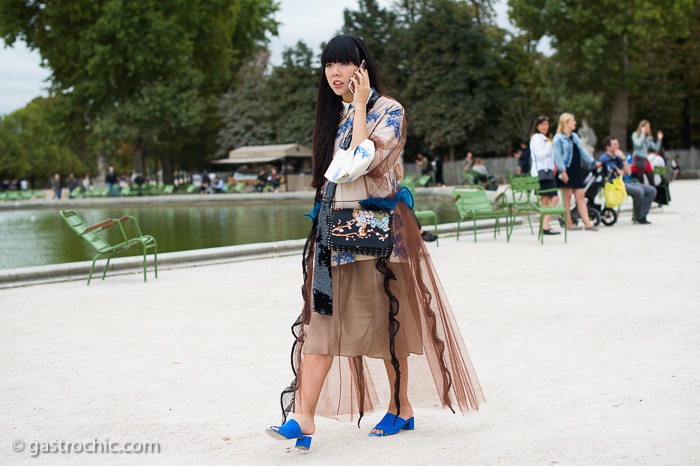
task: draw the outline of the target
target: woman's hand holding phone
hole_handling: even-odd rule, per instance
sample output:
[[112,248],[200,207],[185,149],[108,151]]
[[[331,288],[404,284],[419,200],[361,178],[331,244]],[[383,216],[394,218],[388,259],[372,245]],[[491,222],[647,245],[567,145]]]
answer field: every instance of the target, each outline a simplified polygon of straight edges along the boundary
[[358,72],[362,70],[367,71],[365,59],[364,61],[363,59],[360,65],[351,78],[350,82],[348,86],[350,91],[354,94],[355,92],[355,84],[356,86],[355,79],[356,77]]
[[358,72],[356,79],[356,90],[354,94],[354,104],[356,111],[360,107],[364,108],[364,107],[369,99],[371,90],[369,83],[369,79],[365,70],[364,72]]
[[364,59],[360,66],[353,75],[353,76],[349,85],[350,90],[354,93],[354,103],[357,111],[358,104],[364,106],[369,98],[371,90],[370,82]]
[[349,87],[354,94],[353,101],[355,112],[353,123],[353,133],[351,143],[351,149],[355,149],[358,145],[368,137],[366,117],[366,104],[369,99],[371,91],[370,82],[364,59],[360,66],[353,75],[349,84]]

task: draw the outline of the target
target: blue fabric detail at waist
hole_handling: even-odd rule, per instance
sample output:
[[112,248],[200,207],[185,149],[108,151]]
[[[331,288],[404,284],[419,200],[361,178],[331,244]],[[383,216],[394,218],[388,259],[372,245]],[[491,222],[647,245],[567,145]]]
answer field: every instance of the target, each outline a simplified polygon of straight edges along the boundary
[[311,212],[307,214],[303,214],[303,216],[305,216],[309,217],[312,221],[316,219],[317,216],[321,206],[321,202],[317,200],[316,199],[314,207]]
[[413,209],[414,201],[411,191],[407,187],[403,186],[396,193],[395,197],[389,197],[383,198],[375,197],[371,197],[360,202],[361,208],[368,209],[374,208],[384,210],[394,210],[399,201],[404,202],[409,208]]

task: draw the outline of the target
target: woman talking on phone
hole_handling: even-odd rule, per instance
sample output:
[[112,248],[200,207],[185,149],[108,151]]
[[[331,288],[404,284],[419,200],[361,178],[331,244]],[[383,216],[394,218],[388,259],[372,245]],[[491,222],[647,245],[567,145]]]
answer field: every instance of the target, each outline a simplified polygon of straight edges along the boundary
[[[315,415],[350,421],[378,409],[378,398],[374,387],[372,365],[367,365],[367,358],[380,359],[389,382],[390,396],[387,414],[368,434],[381,437],[413,429],[415,424],[412,404],[423,399],[408,400],[408,384],[426,385],[415,392],[454,411],[476,410],[484,398],[453,315],[411,211],[412,200],[405,190],[396,190],[404,172],[398,158],[406,138],[406,124],[404,110],[400,103],[382,93],[377,65],[361,38],[341,34],[332,39],[323,50],[314,139],[314,169],[312,185],[317,191],[312,226],[303,255],[303,309],[293,326],[292,366],[295,378],[281,396],[284,424],[267,429],[268,434],[281,440],[296,439],[297,448],[308,449],[315,430]],[[334,209],[366,209],[359,202],[370,199],[374,202],[385,202],[393,210],[393,248],[386,258],[337,251],[332,248],[329,224]]]
[[[555,168],[555,159],[552,147],[552,140],[549,134],[549,118],[546,116],[539,116],[534,123],[529,144],[532,161],[531,166],[531,175],[539,178],[540,190],[545,193],[541,195],[541,204],[544,206],[556,206],[559,199],[557,195],[557,186],[554,174]],[[543,218],[543,234],[548,235],[556,235],[561,233],[552,229],[550,225],[551,215],[545,215]],[[568,181],[568,177],[564,174],[564,181]]]

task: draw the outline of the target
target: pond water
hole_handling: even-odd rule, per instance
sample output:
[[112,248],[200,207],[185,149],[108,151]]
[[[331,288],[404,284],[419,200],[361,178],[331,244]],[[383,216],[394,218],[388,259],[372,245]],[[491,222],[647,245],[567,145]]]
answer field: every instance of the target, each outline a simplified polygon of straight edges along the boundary
[[[157,240],[159,253],[306,238],[312,221],[302,215],[312,210],[309,202],[276,203],[263,203],[193,205],[117,206],[105,208],[85,208],[77,210],[89,226],[110,217],[132,215],[137,219],[143,233],[153,235]],[[91,260],[96,253],[76,236],[59,215],[58,210],[46,209],[0,211],[0,270],[15,268]],[[417,209],[435,209],[440,223],[457,221],[456,208],[447,201],[418,201]],[[116,241],[120,236],[118,227],[112,227],[104,233],[108,241]],[[116,256],[139,255],[138,247],[134,247]]]

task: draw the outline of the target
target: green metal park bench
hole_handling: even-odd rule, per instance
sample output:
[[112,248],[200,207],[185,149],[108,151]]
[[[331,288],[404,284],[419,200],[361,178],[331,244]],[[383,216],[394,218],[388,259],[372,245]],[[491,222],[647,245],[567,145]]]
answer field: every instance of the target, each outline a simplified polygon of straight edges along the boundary
[[[136,245],[141,245],[143,253],[143,266],[144,282],[146,282],[147,262],[147,254],[149,249],[153,249],[155,273],[157,279],[157,244],[155,238],[149,235],[143,235],[136,219],[132,216],[124,216],[118,219],[110,218],[88,227],[80,216],[73,210],[61,210],[60,215],[69,227],[97,253],[92,262],[87,284],[89,285],[96,261],[105,256],[107,260],[101,280],[104,280],[112,255]],[[119,226],[122,238],[117,244],[110,244],[98,233],[116,225]],[[137,235],[129,238],[126,233],[124,225],[129,220],[133,222]]]
[[494,207],[489,200],[483,187],[479,186],[473,186],[471,187],[457,187],[453,188],[453,202],[456,206],[460,217],[458,221],[457,240],[459,240],[460,226],[461,222],[468,220],[472,220],[474,225],[474,241],[477,242],[476,229],[476,221],[483,219],[495,219],[494,238],[500,231],[500,218],[506,218],[506,226],[507,242],[509,242],[511,230],[508,226],[509,213],[504,207]]

